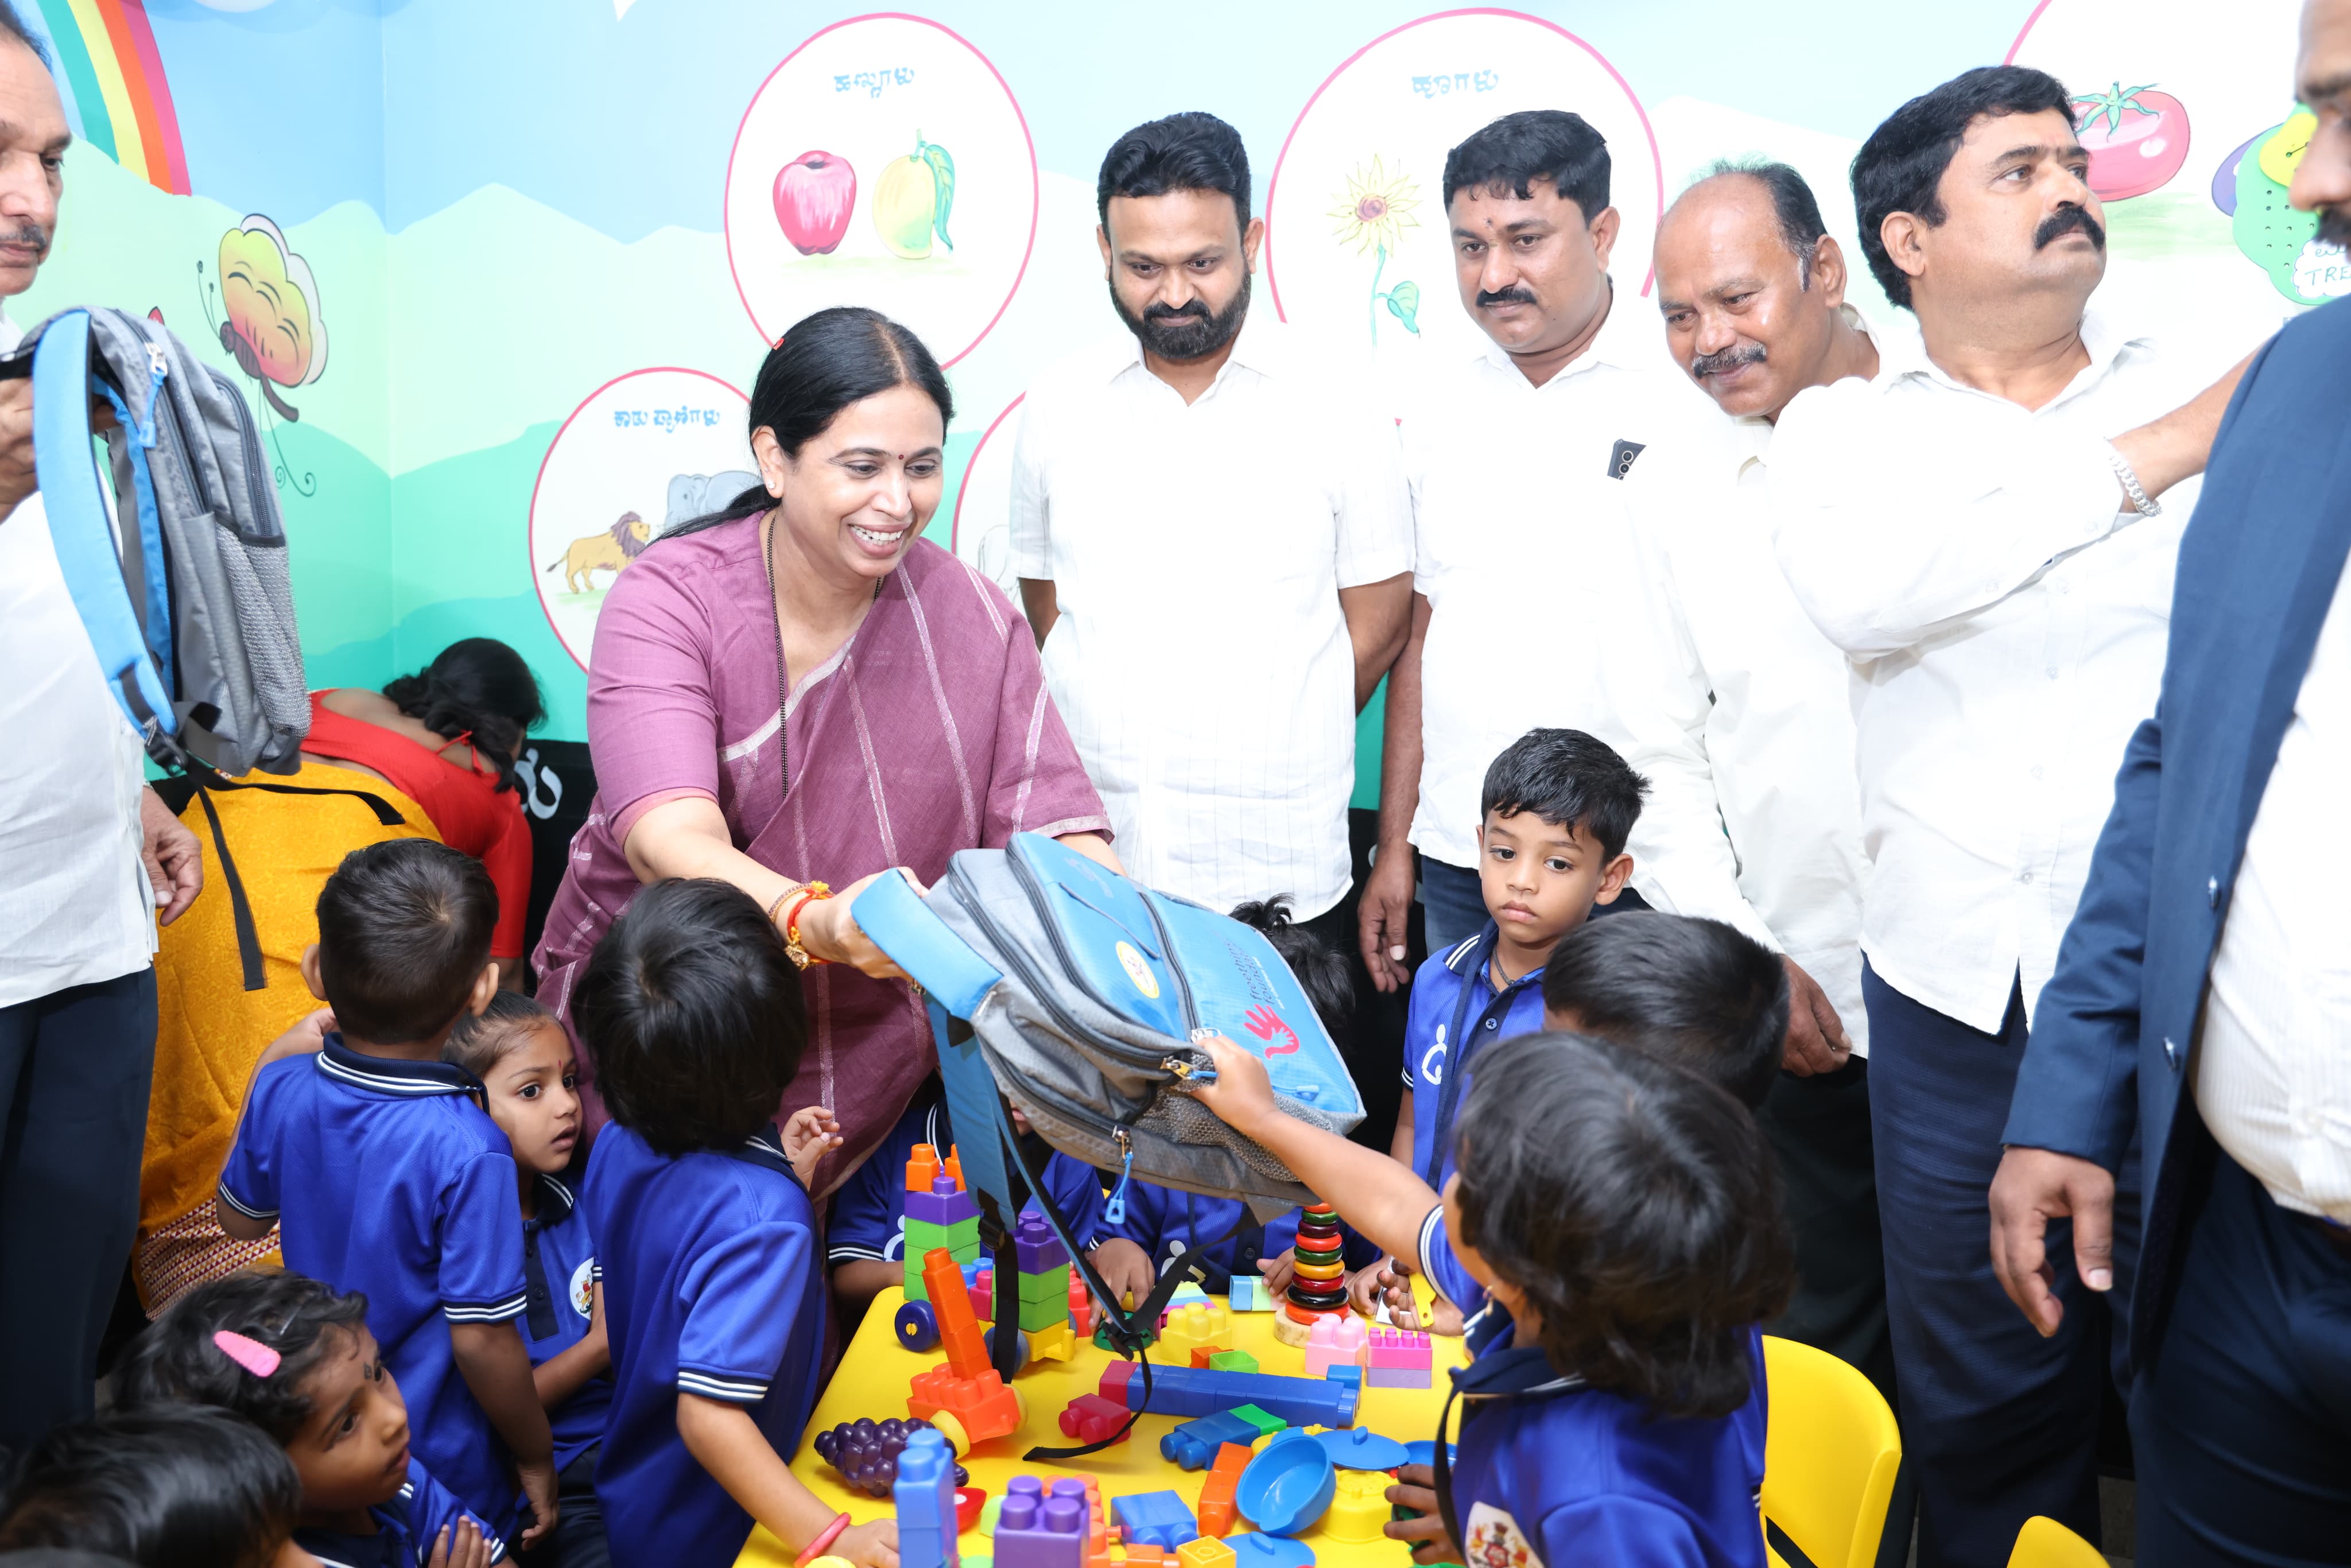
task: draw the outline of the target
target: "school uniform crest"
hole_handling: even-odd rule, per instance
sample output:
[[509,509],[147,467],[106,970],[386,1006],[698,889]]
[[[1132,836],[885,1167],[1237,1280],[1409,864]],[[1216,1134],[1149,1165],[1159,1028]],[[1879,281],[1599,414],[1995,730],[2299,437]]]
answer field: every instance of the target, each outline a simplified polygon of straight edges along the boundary
[[1541,1568],[1541,1562],[1510,1513],[1481,1501],[1472,1507],[1464,1524],[1467,1531],[1465,1556],[1468,1568]]

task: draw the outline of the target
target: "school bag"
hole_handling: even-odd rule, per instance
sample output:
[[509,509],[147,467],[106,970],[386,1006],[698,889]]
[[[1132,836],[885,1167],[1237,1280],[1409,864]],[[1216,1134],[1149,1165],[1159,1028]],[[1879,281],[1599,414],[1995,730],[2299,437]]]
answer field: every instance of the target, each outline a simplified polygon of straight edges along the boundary
[[[895,875],[877,879],[852,906],[858,926],[924,989],[953,1123],[962,1134],[962,1171],[982,1213],[982,1239],[1005,1279],[1016,1271],[1008,1226],[1019,1213],[1011,1176],[1018,1170],[1099,1305],[1113,1345],[1133,1355],[1187,1272],[1171,1267],[1147,1300],[1123,1312],[1022,1157],[1002,1103],[1008,1099],[1053,1148],[1117,1175],[1108,1216],[1115,1222],[1128,1181],[1140,1178],[1199,1195],[1244,1199],[1261,1221],[1317,1198],[1282,1164],[1196,1103],[1182,1086],[1209,1065],[1195,1037],[1215,1032],[1263,1052],[1278,1102],[1287,1113],[1343,1135],[1364,1119],[1364,1103],[1339,1052],[1288,967],[1260,932],[1195,903],[1143,887],[1047,837],[1019,832],[1005,849],[960,851],[926,896]],[[1010,1378],[1013,1335],[997,1335],[998,1370]],[[1071,1457],[1105,1445],[1031,1452],[1030,1458]]]
[[[246,989],[263,988],[263,967],[247,900],[206,790],[251,787],[292,794],[327,792],[225,778],[228,774],[295,772],[310,716],[277,497],[248,403],[229,380],[195,359],[160,322],[109,308],[76,308],[57,313],[35,329],[0,368],[18,374],[30,355],[37,475],[60,569],[114,696],[154,762],[202,798],[235,915]],[[117,426],[106,434],[120,531],[110,520],[92,444],[91,398],[111,405]],[[403,820],[380,795],[352,790],[383,824]]]

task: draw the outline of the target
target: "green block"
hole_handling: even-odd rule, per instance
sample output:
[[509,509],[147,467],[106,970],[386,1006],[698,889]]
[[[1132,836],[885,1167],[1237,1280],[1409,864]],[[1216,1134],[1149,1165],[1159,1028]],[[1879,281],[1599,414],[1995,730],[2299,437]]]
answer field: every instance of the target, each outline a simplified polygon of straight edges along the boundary
[[1255,1374],[1260,1369],[1255,1357],[1245,1352],[1227,1351],[1212,1354],[1209,1359],[1209,1366],[1211,1370]]
[[1071,1273],[1069,1264],[1061,1264],[1041,1273],[1019,1275],[1019,1296],[1025,1301],[1056,1300],[1067,1302]]
[[1236,1407],[1229,1413],[1258,1427],[1261,1437],[1270,1436],[1285,1428],[1289,1424],[1251,1404]]
[[1024,1301],[1019,1303],[1018,1321],[1023,1331],[1039,1329],[1070,1321],[1066,1298],[1059,1301],[1032,1302]]
[[979,1234],[977,1218],[972,1218],[945,1228],[928,1221],[908,1218],[905,1222],[905,1256],[910,1264],[919,1271],[924,1255],[934,1249],[946,1249],[955,1255],[958,1262],[972,1261],[979,1256]]

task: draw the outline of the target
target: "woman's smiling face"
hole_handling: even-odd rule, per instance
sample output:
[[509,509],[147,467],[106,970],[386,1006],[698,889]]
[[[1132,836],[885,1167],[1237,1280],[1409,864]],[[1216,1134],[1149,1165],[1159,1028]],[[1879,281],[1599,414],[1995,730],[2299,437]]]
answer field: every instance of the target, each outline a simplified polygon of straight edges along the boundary
[[848,405],[795,455],[784,453],[768,427],[754,432],[753,444],[766,485],[778,497],[781,518],[803,555],[829,576],[876,580],[894,569],[936,510],[944,490],[943,423],[938,406],[916,386],[902,384]]

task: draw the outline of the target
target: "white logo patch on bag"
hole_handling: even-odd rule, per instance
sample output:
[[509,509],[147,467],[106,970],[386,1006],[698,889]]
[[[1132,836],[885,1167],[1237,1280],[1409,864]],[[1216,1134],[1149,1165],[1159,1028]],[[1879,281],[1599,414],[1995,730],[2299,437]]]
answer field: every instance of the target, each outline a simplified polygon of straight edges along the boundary
[[1511,1514],[1481,1501],[1473,1505],[1464,1523],[1468,1538],[1464,1549],[1467,1568],[1542,1568],[1541,1557],[1529,1543]]
[[594,1259],[581,1261],[569,1280],[569,1291],[570,1303],[582,1319],[592,1319]]

